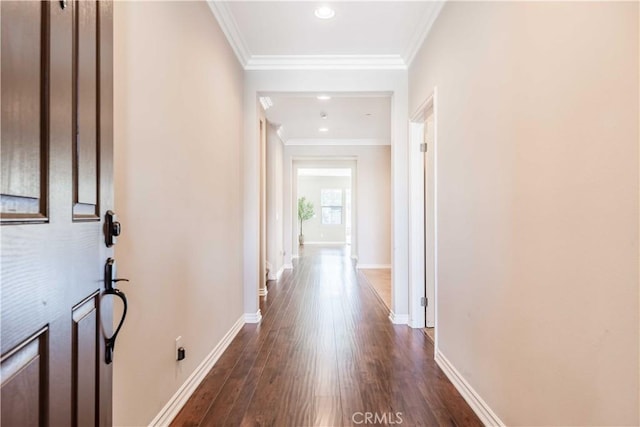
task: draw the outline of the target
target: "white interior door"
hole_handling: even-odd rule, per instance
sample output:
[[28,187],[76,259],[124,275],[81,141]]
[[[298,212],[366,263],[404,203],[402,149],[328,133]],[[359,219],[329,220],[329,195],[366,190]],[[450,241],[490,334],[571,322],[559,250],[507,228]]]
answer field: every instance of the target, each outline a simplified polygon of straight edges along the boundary
[[426,113],[424,129],[424,141],[427,145],[427,150],[424,154],[424,212],[425,248],[424,252],[425,258],[425,293],[428,303],[425,308],[426,327],[435,327],[435,279],[436,269],[435,254],[436,250],[435,245],[435,167],[434,159],[435,147],[435,127],[433,108],[430,108]]

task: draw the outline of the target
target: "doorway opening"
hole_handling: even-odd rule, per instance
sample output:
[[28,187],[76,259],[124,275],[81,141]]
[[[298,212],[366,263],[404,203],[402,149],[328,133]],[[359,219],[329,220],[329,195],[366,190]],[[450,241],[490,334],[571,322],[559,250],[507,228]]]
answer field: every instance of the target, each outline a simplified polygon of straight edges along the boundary
[[[427,334],[433,341],[435,337],[435,242],[433,236],[435,233],[435,215],[434,194],[435,190],[434,183],[434,159],[433,155],[434,139],[434,120],[433,105],[427,109],[425,116],[423,138],[424,139],[423,158],[423,185],[424,189],[423,193],[424,229],[423,237],[425,249],[424,250],[424,267],[425,306],[426,330]],[[430,300],[433,304],[428,304]]]
[[437,182],[437,134],[436,95],[435,88],[433,93],[417,110],[410,120],[410,221],[410,275],[411,315],[410,326],[417,328],[424,328],[426,333],[432,340],[437,350]]
[[[304,236],[305,257],[321,245],[333,245],[332,251],[349,248],[347,261],[361,272],[365,269],[387,270],[389,278],[385,282],[389,292],[388,305],[393,323],[408,323],[406,281],[401,281],[405,286],[392,287],[390,275],[406,274],[406,267],[390,268],[395,256],[406,261],[406,256],[393,250],[393,241],[400,239],[400,234],[391,232],[395,226],[392,213],[398,210],[397,193],[391,190],[399,185],[398,177],[393,172],[394,152],[400,149],[393,145],[392,107],[394,100],[390,93],[315,92],[257,92],[258,116],[264,118],[267,124],[267,234],[267,279],[277,281],[281,271],[295,270],[301,253],[300,234]],[[326,226],[333,226],[334,230],[317,234],[308,220],[301,224],[298,215],[298,169],[345,169],[351,169],[351,184],[338,193],[333,186],[324,187],[326,194],[314,203],[315,220]],[[272,242],[283,243],[281,250],[270,250]],[[341,226],[345,231],[340,235],[331,237],[333,231]],[[393,298],[397,310],[392,310],[391,295],[397,295]]]
[[265,118],[260,118],[259,123],[260,168],[259,177],[259,213],[260,217],[259,230],[259,296],[266,296],[268,292],[267,286],[267,282],[269,278],[269,273],[272,268],[268,260],[267,247],[267,151],[267,122]]
[[324,161],[316,163],[302,162],[296,162],[295,166],[296,174],[294,218],[299,219],[295,222],[293,235],[297,238],[298,255],[305,246],[343,246],[347,256],[352,256],[354,213],[352,207],[353,177],[356,161],[339,164]]

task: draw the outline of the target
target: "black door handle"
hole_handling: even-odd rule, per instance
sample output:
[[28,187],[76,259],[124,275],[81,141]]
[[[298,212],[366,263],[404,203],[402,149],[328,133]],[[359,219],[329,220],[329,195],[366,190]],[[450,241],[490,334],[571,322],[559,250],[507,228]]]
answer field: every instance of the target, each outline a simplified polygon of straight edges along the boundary
[[122,316],[114,332],[111,337],[105,337],[105,361],[107,364],[111,364],[113,360],[113,354],[115,347],[116,338],[124,323],[128,308],[126,296],[121,290],[115,288],[113,284],[122,281],[129,281],[128,279],[118,278],[114,278],[115,272],[115,260],[110,257],[105,265],[105,273],[104,277],[105,287],[104,295],[113,295],[121,299],[123,303],[123,311]]

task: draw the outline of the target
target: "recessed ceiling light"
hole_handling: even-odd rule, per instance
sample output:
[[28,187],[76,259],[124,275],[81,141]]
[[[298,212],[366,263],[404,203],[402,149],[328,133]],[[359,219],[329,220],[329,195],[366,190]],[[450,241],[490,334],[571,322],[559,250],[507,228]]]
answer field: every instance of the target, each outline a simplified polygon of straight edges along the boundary
[[319,128],[318,131],[321,132],[328,132],[329,129],[324,127],[323,128]]
[[331,98],[331,96],[327,95],[318,95],[317,98],[319,100],[330,100]]
[[335,11],[331,8],[328,6],[321,6],[317,8],[316,8],[314,12],[314,13],[317,18],[324,19],[330,19],[334,17],[335,15]]

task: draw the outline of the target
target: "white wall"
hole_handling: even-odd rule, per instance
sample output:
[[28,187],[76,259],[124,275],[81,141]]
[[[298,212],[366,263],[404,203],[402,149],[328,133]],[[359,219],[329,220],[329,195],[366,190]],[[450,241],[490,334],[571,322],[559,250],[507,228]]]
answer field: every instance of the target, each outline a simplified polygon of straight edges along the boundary
[[[297,205],[297,200],[303,197],[313,204],[315,213],[314,217],[304,222],[302,229],[306,243],[326,242],[337,243],[346,243],[346,191],[351,189],[351,181],[350,177],[322,176],[298,176],[297,197],[294,201]],[[342,190],[342,215],[340,224],[334,224],[330,225],[322,223],[322,216],[321,193],[322,189],[338,189]],[[298,220],[296,224],[299,232],[300,225]],[[294,214],[294,219],[297,218]]]
[[531,3],[447,2],[409,72],[410,111],[414,111],[437,85],[438,255],[438,348],[507,425],[638,425],[639,309],[638,296],[638,144],[639,90],[638,4],[603,2]]
[[245,101],[244,154],[244,203],[245,208],[244,221],[244,305],[246,313],[254,313],[258,310],[259,204],[259,153],[256,149],[258,140],[255,125],[258,115],[256,104],[257,96],[261,93],[276,92],[361,92],[390,94],[392,114],[391,121],[391,132],[392,243],[393,283],[392,309],[395,323],[408,323],[408,212],[406,207],[408,203],[407,144],[407,72],[403,70],[275,70],[271,71],[246,71],[244,93]]
[[[115,205],[124,229],[115,250],[120,275],[132,281],[122,286],[129,300],[129,312],[115,349],[113,395],[114,426],[146,426],[242,315],[242,192],[241,160],[243,72],[205,2],[115,2],[114,78],[115,88]],[[178,364],[175,360],[174,339],[182,335],[187,358]]]
[[269,274],[269,279],[274,279],[278,271],[284,266],[283,218],[283,158],[284,148],[281,140],[278,135],[276,130],[272,124],[267,122],[267,131],[266,176],[267,218],[267,260],[271,267]]
[[[323,159],[327,160],[331,156],[342,158],[344,162],[356,160],[355,173],[352,177],[355,189],[352,195],[354,206],[355,219],[352,223],[354,240],[352,247],[352,255],[358,257],[358,263],[368,265],[389,265],[391,261],[392,235],[391,221],[392,209],[390,158],[391,146],[285,146],[284,157],[284,203],[285,207],[284,226],[285,253],[297,255],[297,236],[293,230],[297,230],[295,222],[296,200],[290,196],[295,193],[295,171],[292,167],[294,159],[300,159],[295,163],[301,167],[312,167]],[[333,166],[340,167],[339,163],[334,160]],[[285,262],[290,263],[291,259],[287,255]]]

